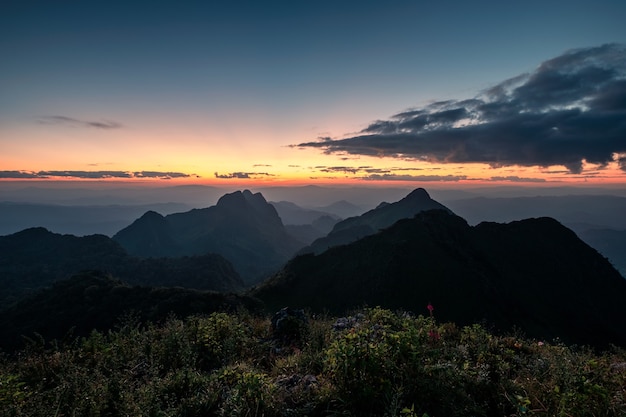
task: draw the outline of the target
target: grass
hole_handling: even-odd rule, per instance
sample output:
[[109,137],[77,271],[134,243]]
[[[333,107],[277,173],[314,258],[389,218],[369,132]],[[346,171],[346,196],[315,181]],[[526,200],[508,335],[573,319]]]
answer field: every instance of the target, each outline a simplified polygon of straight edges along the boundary
[[33,338],[27,347],[14,355],[3,355],[0,361],[0,416],[406,416],[626,416],[626,351],[618,348],[600,352],[550,341],[531,340],[519,335],[496,336],[479,325],[460,328],[451,323],[439,323],[433,318],[375,308],[355,312],[348,318],[308,317],[306,322],[289,327],[288,337],[272,328],[269,317],[254,316],[244,312],[236,314],[216,313],[182,320],[172,317],[160,324],[139,325],[132,317],[125,318],[116,329],[104,333],[95,331],[88,337],[52,344]]

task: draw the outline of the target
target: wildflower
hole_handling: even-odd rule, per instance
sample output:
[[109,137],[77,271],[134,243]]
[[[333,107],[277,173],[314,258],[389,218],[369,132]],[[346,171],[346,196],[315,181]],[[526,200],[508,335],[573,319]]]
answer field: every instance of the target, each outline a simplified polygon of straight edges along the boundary
[[428,334],[429,334],[429,336],[432,341],[436,341],[440,340],[440,335],[437,330],[430,330]]
[[429,311],[430,316],[434,315],[433,314],[434,309],[433,305],[429,302],[427,306],[427,308]]
[[543,346],[544,344],[544,342],[543,341],[539,341],[538,344],[538,346]]

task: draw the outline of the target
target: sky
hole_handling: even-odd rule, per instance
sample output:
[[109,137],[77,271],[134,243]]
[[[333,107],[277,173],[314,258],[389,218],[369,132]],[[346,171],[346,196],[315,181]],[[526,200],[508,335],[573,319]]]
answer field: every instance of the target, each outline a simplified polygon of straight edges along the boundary
[[69,180],[168,183],[293,185],[298,184],[513,184],[518,185],[591,184],[626,184],[626,1],[504,1],[301,1],[279,2],[215,1],[45,1],[9,0],[3,4],[0,25],[0,181]]

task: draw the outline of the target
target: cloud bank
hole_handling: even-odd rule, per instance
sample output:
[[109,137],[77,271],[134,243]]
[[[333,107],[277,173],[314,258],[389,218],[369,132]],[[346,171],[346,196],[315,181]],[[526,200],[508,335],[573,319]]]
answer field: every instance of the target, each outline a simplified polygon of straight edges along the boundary
[[214,173],[215,178],[220,179],[248,179],[262,177],[274,176],[275,175],[265,172],[236,172],[224,174],[220,174],[217,172]]
[[292,145],[296,147],[322,149],[326,154],[337,153],[421,160],[436,163],[485,163],[494,167],[513,166],[565,166],[570,173],[582,173],[584,161],[603,167],[612,162],[617,162],[622,170],[626,171],[626,45],[608,44],[597,47],[572,50],[543,63],[531,73],[526,73],[500,83],[471,99],[442,101],[399,113],[386,120],[376,120],[356,135],[340,139],[322,138],[317,141]]
[[61,178],[86,179],[106,179],[145,178],[160,179],[187,178],[195,175],[176,172],[137,171],[136,172],[120,171],[39,171],[35,172],[31,171],[0,171],[0,179],[38,179]]

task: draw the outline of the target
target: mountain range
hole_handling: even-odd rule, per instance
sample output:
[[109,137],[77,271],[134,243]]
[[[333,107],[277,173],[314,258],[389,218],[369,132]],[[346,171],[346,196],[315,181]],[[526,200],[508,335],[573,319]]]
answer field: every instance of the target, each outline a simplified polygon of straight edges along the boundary
[[46,342],[87,335],[93,330],[105,331],[124,324],[124,318],[137,321],[131,325],[138,325],[148,322],[161,322],[172,316],[182,318],[196,314],[208,314],[215,311],[223,311],[234,312],[243,309],[253,312],[259,311],[261,307],[258,301],[246,296],[181,288],[130,285],[99,271],[84,271],[68,278],[54,282],[52,286],[23,299],[11,306],[2,310],[0,317],[0,348],[9,351],[23,347],[25,341],[21,336],[42,338]]
[[275,208],[267,202],[260,193],[254,194],[247,190],[226,194],[220,198],[215,206],[162,216],[155,212],[148,212],[112,237],[132,255],[146,257],[198,255],[208,253],[220,254],[230,261],[246,283],[258,283],[281,267],[303,244],[288,234]]
[[[302,209],[285,201],[269,204],[261,194],[243,190],[223,195],[214,206],[165,215],[150,210],[111,238],[101,235],[79,237],[52,233],[40,227],[0,237],[0,307],[10,305],[15,318],[29,305],[29,318],[45,306],[46,291],[37,292],[83,270],[101,270],[131,285],[183,287],[224,292],[239,291],[256,284],[249,294],[263,301],[269,311],[288,306],[342,314],[366,305],[407,310],[420,313],[432,302],[437,319],[465,324],[483,322],[503,331],[518,327],[532,337],[547,338],[559,337],[568,342],[604,346],[610,343],[626,346],[626,282],[606,259],[558,221],[544,216],[506,223],[483,222],[473,226],[419,188],[394,203],[381,203],[373,210],[342,220],[321,210]],[[279,212],[290,222],[311,221],[309,224],[285,224]],[[40,301],[26,304],[26,296]],[[67,287],[59,283],[54,294]],[[70,288],[82,285],[75,281]]]
[[532,337],[549,338],[558,337],[567,342],[593,345],[626,344],[626,281],[603,256],[578,238],[575,233],[551,218],[537,218],[503,224],[485,222],[472,227],[463,219],[445,210],[433,210],[419,213],[411,219],[402,219],[388,228],[349,244],[333,247],[320,254],[308,253],[292,259],[281,271],[252,291],[252,295],[264,301],[270,310],[287,305],[340,314],[364,306],[377,306],[426,313],[426,306],[432,302],[437,319],[464,324],[483,322],[502,331],[516,327]]
[[0,307],[8,305],[55,282],[69,277],[83,270],[96,270],[105,271],[133,285],[184,287],[225,292],[235,292],[243,289],[244,283],[228,261],[220,255],[212,254],[174,258],[156,258],[144,259],[130,255],[117,243],[107,236],[95,235],[80,237],[53,233],[43,228],[32,228],[7,236],[0,236]]
[[359,216],[351,217],[337,223],[327,236],[317,239],[308,246],[300,250],[299,253],[311,253],[319,254],[331,247],[350,243],[375,233],[382,229],[390,226],[400,219],[409,218],[423,211],[437,209],[451,212],[448,208],[432,199],[424,188],[419,188],[414,190],[397,202],[392,203],[382,202],[375,208]]
[[598,250],[612,262],[622,275],[626,277],[626,215],[626,196],[601,195],[594,195],[528,196],[524,197],[505,198],[483,197],[449,201],[445,203],[472,225],[484,221],[508,222],[531,217],[544,216],[552,217],[577,233],[579,237]]

